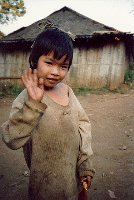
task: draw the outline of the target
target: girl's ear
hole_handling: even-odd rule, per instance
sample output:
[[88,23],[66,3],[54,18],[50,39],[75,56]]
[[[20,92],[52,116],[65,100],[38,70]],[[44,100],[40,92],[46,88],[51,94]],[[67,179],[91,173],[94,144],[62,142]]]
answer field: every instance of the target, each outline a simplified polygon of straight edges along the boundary
[[37,68],[37,64],[36,63],[31,60],[33,59],[29,59],[30,67],[32,69],[36,69]]
[[30,63],[32,68],[34,68],[34,63],[33,65],[32,59]]
[[32,69],[32,73],[33,75],[34,65],[32,61],[30,61],[30,62],[30,68]]
[[30,63],[30,67],[33,71],[35,68],[34,64],[31,59]]

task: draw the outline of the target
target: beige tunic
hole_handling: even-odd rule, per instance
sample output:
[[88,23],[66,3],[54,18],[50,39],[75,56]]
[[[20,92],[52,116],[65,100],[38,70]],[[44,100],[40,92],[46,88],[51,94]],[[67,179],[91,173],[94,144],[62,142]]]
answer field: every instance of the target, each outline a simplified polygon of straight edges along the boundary
[[26,89],[21,93],[13,103],[12,109],[10,115],[9,120],[2,125],[2,134],[3,140],[10,149],[17,149],[24,146],[25,157],[30,169],[29,196],[33,199],[38,199],[43,200],[48,199],[73,200],[78,198],[78,176],[84,176],[88,175],[93,176],[94,170],[91,165],[90,156],[92,155],[91,142],[91,128],[89,120],[82,107],[75,96],[71,88],[69,86],[69,103],[66,107],[58,104],[45,94],[40,104],[39,103],[29,98]]

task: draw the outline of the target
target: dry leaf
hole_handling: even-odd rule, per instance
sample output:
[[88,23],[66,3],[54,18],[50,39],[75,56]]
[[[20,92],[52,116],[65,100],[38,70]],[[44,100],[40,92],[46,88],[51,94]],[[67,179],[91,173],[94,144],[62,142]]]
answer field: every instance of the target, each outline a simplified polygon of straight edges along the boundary
[[110,190],[108,190],[109,194],[110,197],[113,198],[117,198],[114,194],[114,192]]

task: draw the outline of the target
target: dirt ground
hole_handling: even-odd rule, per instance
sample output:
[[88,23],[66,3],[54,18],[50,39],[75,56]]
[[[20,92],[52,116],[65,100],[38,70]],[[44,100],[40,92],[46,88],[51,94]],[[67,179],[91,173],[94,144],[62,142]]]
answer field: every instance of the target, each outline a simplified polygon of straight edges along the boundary
[[[94,166],[96,170],[96,174],[88,191],[88,195],[90,200],[107,200],[111,199],[132,200],[134,199],[134,187],[133,183],[134,177],[134,131],[134,90],[132,90],[127,94],[113,94],[109,93],[101,95],[91,94],[86,95],[88,96],[78,96],[79,100],[83,106],[91,122],[92,128],[92,146],[94,153],[92,159]],[[27,192],[29,176],[29,172],[27,167],[23,156],[22,149],[16,150],[12,150],[8,149],[2,141],[0,136],[0,199],[5,200],[27,200]],[[0,125],[8,119],[9,114],[13,98],[9,98],[0,98]]]

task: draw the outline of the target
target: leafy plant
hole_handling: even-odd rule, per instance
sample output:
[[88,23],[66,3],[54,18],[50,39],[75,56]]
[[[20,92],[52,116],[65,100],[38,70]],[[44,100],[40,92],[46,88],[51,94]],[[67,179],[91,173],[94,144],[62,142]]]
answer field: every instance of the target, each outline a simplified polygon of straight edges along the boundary
[[129,83],[134,81],[134,74],[133,69],[133,65],[130,65],[128,69],[126,71],[124,78],[125,83],[128,83],[129,85]]
[[5,84],[1,89],[0,92],[0,96],[7,96],[7,89]]
[[16,96],[17,96],[21,93],[24,88],[22,88],[18,86],[16,86],[8,82],[7,85],[3,85],[3,86],[0,91],[0,95],[3,96],[11,95]]
[[11,94],[16,96],[20,94],[20,93],[23,89],[18,86],[14,86],[14,85],[8,82],[7,85],[8,83],[8,87],[11,93]]
[[0,39],[6,35],[4,33],[0,31]]
[[80,94],[86,96],[89,91],[91,92],[91,91],[96,89],[92,88],[94,89],[88,88],[87,87],[83,85],[84,86],[82,86],[79,88],[74,89],[75,94],[78,95]]
[[0,3],[0,22],[1,24],[8,23],[8,21],[12,20],[12,21],[16,19],[16,17],[22,17],[26,12],[26,10],[24,6],[24,1],[22,0],[1,0]]
[[107,86],[103,86],[105,87],[94,89],[96,88],[88,88],[85,86],[83,86],[79,88],[75,88],[74,91],[75,95],[78,96],[78,95],[87,96],[87,94],[95,94],[100,95],[108,93],[115,93],[126,94],[127,92],[126,90],[122,88],[118,88],[114,90],[110,90]]

